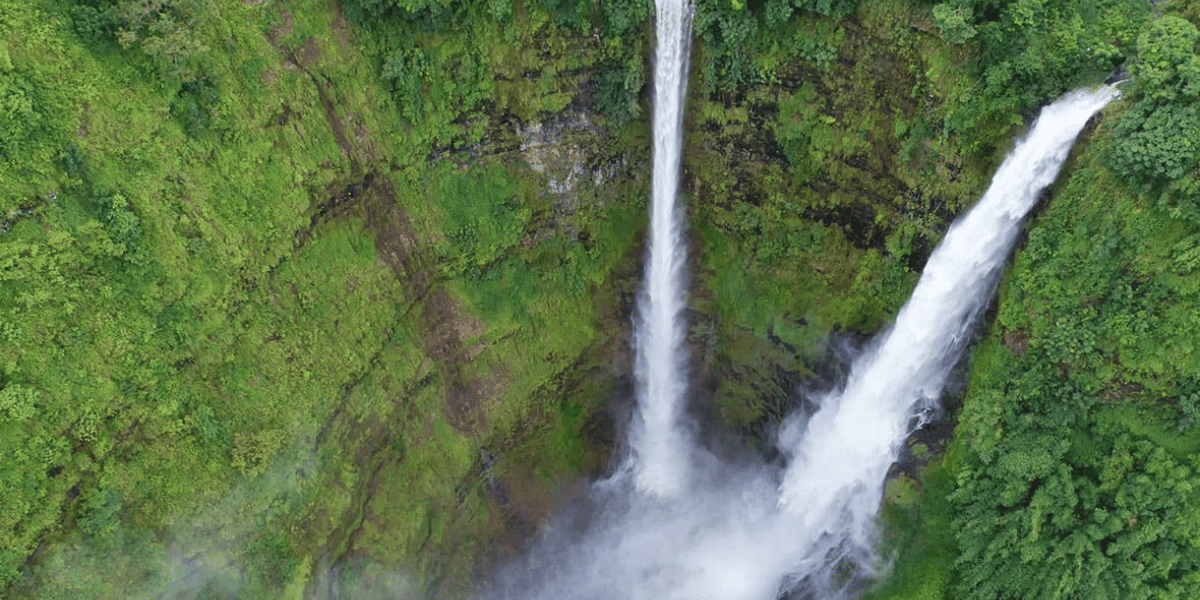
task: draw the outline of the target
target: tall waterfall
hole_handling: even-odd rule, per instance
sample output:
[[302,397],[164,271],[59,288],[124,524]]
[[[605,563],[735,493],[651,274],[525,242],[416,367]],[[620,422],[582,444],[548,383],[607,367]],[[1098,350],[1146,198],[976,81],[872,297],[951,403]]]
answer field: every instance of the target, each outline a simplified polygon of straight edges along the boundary
[[869,533],[880,502],[885,476],[913,425],[940,396],[948,373],[967,340],[972,325],[990,300],[999,275],[1023,221],[1043,190],[1054,181],[1077,136],[1092,115],[1118,94],[1112,85],[1093,92],[1074,92],[1044,108],[1030,132],[1002,162],[981,202],[953,225],[931,256],[915,289],[893,326],[872,349],[855,361],[843,392],[827,397],[801,433],[798,421],[784,426],[781,439],[790,463],[780,488],[780,504],[802,518],[803,529],[813,536],[829,533],[864,549],[870,547]]
[[[871,536],[886,474],[907,436],[932,409],[977,317],[988,303],[1024,217],[1058,173],[1074,141],[1090,117],[1118,93],[1113,87],[1073,93],[1044,108],[1032,129],[1003,162],[981,202],[953,225],[931,257],[909,302],[902,308],[893,327],[853,364],[845,387],[823,399],[812,418],[790,417],[779,432],[779,447],[788,460],[787,469],[760,461],[728,462],[704,451],[678,427],[683,381],[678,313],[682,305],[682,245],[679,239],[674,183],[665,184],[666,196],[659,196],[657,171],[663,159],[656,115],[656,189],[650,274],[639,329],[639,367],[650,394],[641,396],[642,416],[631,437],[637,466],[591,485],[585,502],[545,526],[532,552],[499,576],[491,597],[528,600],[774,600],[791,591],[798,597],[826,600],[852,597],[857,590],[846,585],[847,573],[871,576],[879,563]],[[683,89],[681,78],[658,91]],[[678,169],[677,145],[668,170]],[[664,309],[657,306],[662,293],[669,302]],[[667,119],[678,125],[678,111]]]
[[653,121],[653,188],[649,248],[647,255],[644,289],[639,300],[636,330],[638,397],[638,414],[630,435],[638,489],[667,498],[679,494],[688,479],[690,438],[680,420],[687,385],[683,345],[685,325],[680,314],[686,304],[685,275],[686,249],[681,230],[682,211],[678,205],[684,96],[686,92],[692,6],[689,0],[656,0],[656,42]]

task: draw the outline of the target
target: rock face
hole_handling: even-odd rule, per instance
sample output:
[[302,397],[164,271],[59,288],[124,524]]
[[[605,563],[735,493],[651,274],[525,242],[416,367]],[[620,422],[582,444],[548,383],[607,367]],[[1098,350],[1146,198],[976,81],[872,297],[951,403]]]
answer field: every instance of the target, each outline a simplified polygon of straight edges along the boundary
[[524,164],[539,180],[538,195],[549,202],[551,209],[546,222],[537,228],[530,241],[538,244],[557,236],[573,239],[589,236],[580,227],[581,210],[585,214],[606,209],[606,204],[618,198],[604,188],[643,179],[637,169],[648,169],[648,155],[642,160],[634,159],[637,149],[623,148],[614,142],[611,131],[602,124],[602,118],[585,109],[569,109],[540,121],[514,122],[513,131],[519,143],[519,155]]
[[596,123],[596,118],[585,111],[557,114],[544,121],[537,121],[515,125],[516,133],[520,140],[520,151],[525,161],[532,170],[546,178],[546,189],[559,200],[559,213],[565,215],[573,214],[576,210],[581,183],[589,182],[598,188],[613,177],[626,162],[622,156],[616,163],[606,163],[600,155],[600,140],[608,133]]
[[580,112],[573,115],[563,115],[545,122],[532,122],[516,128],[521,140],[521,152],[531,169],[548,177],[548,190],[557,195],[566,196],[574,192],[580,180],[585,174],[589,156],[585,148],[569,139],[580,133],[598,135],[598,131],[592,124],[585,113]]

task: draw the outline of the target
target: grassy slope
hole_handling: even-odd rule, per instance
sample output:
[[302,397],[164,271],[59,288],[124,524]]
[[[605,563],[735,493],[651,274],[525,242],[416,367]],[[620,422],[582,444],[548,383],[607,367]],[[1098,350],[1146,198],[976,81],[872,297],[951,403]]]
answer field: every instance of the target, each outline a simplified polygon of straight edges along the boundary
[[[134,51],[84,49],[65,14],[33,4],[5,4],[5,38],[15,73],[36,82],[40,110],[55,120],[39,154],[21,155],[25,176],[6,179],[5,206],[19,207],[0,243],[4,268],[3,421],[4,438],[2,576],[10,597],[138,597],[171,587],[265,597],[296,596],[324,584],[365,589],[398,584],[392,574],[375,581],[372,564],[381,561],[417,587],[447,576],[458,585],[475,569],[473,548],[504,532],[503,507],[488,499],[483,465],[489,450],[511,450],[531,439],[550,450],[526,465],[548,474],[587,467],[578,414],[604,397],[562,394],[607,364],[585,357],[624,325],[606,314],[620,289],[596,287],[625,260],[639,226],[625,199],[643,196],[640,182],[617,180],[603,190],[581,182],[577,210],[548,222],[557,201],[545,195],[546,179],[511,150],[513,130],[495,143],[506,151],[430,164],[425,159],[453,123],[435,116],[419,124],[405,123],[378,82],[378,67],[335,6],[319,1],[294,4],[220,2],[196,35],[209,45],[204,71],[218,92],[206,132],[189,131],[170,112],[178,92]],[[503,232],[467,232],[505,262],[497,264],[446,240],[448,231],[494,224],[474,216],[496,205],[517,207]],[[561,91],[532,84],[510,86],[512,109],[534,116]],[[557,35],[543,16],[522,22],[525,36]],[[593,246],[560,235],[566,230],[590,232]]]

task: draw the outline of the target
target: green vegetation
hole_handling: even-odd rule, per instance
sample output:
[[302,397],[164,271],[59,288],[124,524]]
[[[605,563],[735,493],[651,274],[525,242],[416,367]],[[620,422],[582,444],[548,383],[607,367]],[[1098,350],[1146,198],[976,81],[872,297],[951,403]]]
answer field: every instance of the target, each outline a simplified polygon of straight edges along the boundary
[[[0,482],[0,595],[15,598],[246,598],[470,596],[493,562],[518,551],[538,521],[568,497],[575,480],[602,471],[613,439],[606,406],[629,374],[628,311],[637,288],[649,168],[647,90],[652,8],[650,0],[301,0],[23,0],[0,4]],[[1019,128],[1040,102],[1128,69],[1124,99],[1110,107],[1030,231],[974,364],[954,443],[913,446],[916,469],[890,483],[883,531],[898,563],[872,598],[1185,597],[1197,583],[1200,396],[1196,333],[1200,61],[1195,7],[1130,0],[984,0],[937,4],[886,0],[698,1],[685,166],[694,260],[692,341],[714,392],[714,419],[763,447],[800,381],[825,367],[831,338],[881,328],[902,304],[949,220],[976,199]]]
[[[973,375],[953,445],[944,462],[955,480],[944,501],[934,496],[922,502],[954,537],[942,542],[955,566],[938,586],[896,596],[918,598],[1065,598],[1078,597],[1183,598],[1191,595],[1200,572],[1200,542],[1195,535],[1200,509],[1195,497],[1200,444],[1193,434],[1197,362],[1193,352],[1197,290],[1191,255],[1199,223],[1194,219],[1196,147],[1172,136],[1194,116],[1186,67],[1195,60],[1196,26],[1178,17],[1164,16],[1146,25],[1137,40],[1138,56],[1128,67],[1134,78],[1078,156],[1047,209],[1037,219],[1005,285],[993,330],[975,353]],[[907,580],[938,563],[904,556],[896,578]]]
[[1134,106],[1123,114],[1114,131],[1117,140],[1112,152],[1112,168],[1132,187],[1157,187],[1184,179],[1196,166],[1200,125],[1195,106],[1200,97],[1200,57],[1193,52],[1200,34],[1195,25],[1179,17],[1166,16],[1153,22],[1138,38],[1138,60],[1130,67],[1136,82],[1139,99]]
[[[406,65],[421,69],[419,106],[408,106],[396,49],[367,54],[408,32],[353,29],[334,4],[316,1],[285,6],[253,2],[82,2],[72,6],[4,5],[2,184],[0,398],[3,482],[0,581],[8,597],[146,597],[174,587],[192,596],[301,597],[313,582],[334,577],[344,590],[396,589],[383,573],[404,572],[412,589],[465,589],[483,547],[506,530],[490,488],[519,485],[497,465],[481,472],[487,454],[558,439],[572,459],[545,465],[547,477],[593,465],[606,450],[565,439],[605,397],[557,394],[595,378],[585,374],[618,328],[610,273],[625,266],[640,225],[643,185],[611,167],[639,149],[640,130],[552,124],[553,142],[578,137],[575,156],[526,156],[513,120],[547,117],[580,94],[579,74],[559,74],[621,55],[576,52],[589,38],[569,36],[543,12],[522,10],[519,29],[481,24],[470,47],[444,43],[467,38],[430,26]],[[558,66],[544,63],[532,49],[534,36],[560,39]],[[572,175],[577,162],[588,169],[568,193],[549,193],[548,181]],[[431,82],[461,81],[462,87],[429,88]],[[497,54],[470,65],[481,47]]]
[[1184,252],[1197,233],[1195,221],[1173,217],[1153,196],[1126,189],[1106,167],[1105,155],[1117,152],[1123,142],[1121,123],[1101,128],[1047,211],[1040,217],[1006,287],[994,335],[980,352],[958,435],[963,454],[956,467],[957,488],[950,496],[958,514],[954,521],[959,550],[956,598],[1066,597],[1188,597],[1200,571],[1200,543],[1194,535],[1200,508],[1192,491],[1198,483],[1197,438],[1185,433],[1190,427],[1186,408],[1199,364],[1190,348],[1198,324],[1191,308],[1197,300],[1197,288]]

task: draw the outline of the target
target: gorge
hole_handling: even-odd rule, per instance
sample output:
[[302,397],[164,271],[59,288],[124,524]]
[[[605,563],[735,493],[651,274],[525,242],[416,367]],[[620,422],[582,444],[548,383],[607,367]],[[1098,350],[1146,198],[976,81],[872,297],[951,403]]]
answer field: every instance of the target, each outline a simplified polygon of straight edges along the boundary
[[[1200,571],[1200,375],[1200,171],[1200,29],[1196,2],[1128,0],[700,0],[656,6],[648,0],[14,0],[0,4],[0,593],[15,600],[352,600],[511,598],[859,598],[866,600],[1191,597]],[[1128,77],[1097,119],[1086,118],[1113,90],[1062,94]]]
[[638,312],[638,416],[631,423],[629,458],[613,475],[591,485],[587,505],[549,523],[528,558],[510,567],[494,597],[541,599],[773,600],[784,597],[823,600],[858,597],[867,583],[887,570],[879,553],[876,520],[886,478],[907,437],[935,413],[950,368],[959,360],[981,312],[987,307],[1025,216],[1058,174],[1076,138],[1093,115],[1119,94],[1114,86],[1074,92],[1043,108],[1028,132],[1002,162],[982,200],[954,224],[929,259],[913,293],[892,326],[854,360],[846,383],[819,400],[815,414],[797,411],[784,421],[776,440],[787,464],[747,461],[730,462],[707,451],[682,420],[687,384],[680,366],[686,363],[680,312],[684,301],[677,181],[682,97],[687,57],[678,38],[691,8],[687,0],[659,0],[654,103],[655,170],[645,288]]

